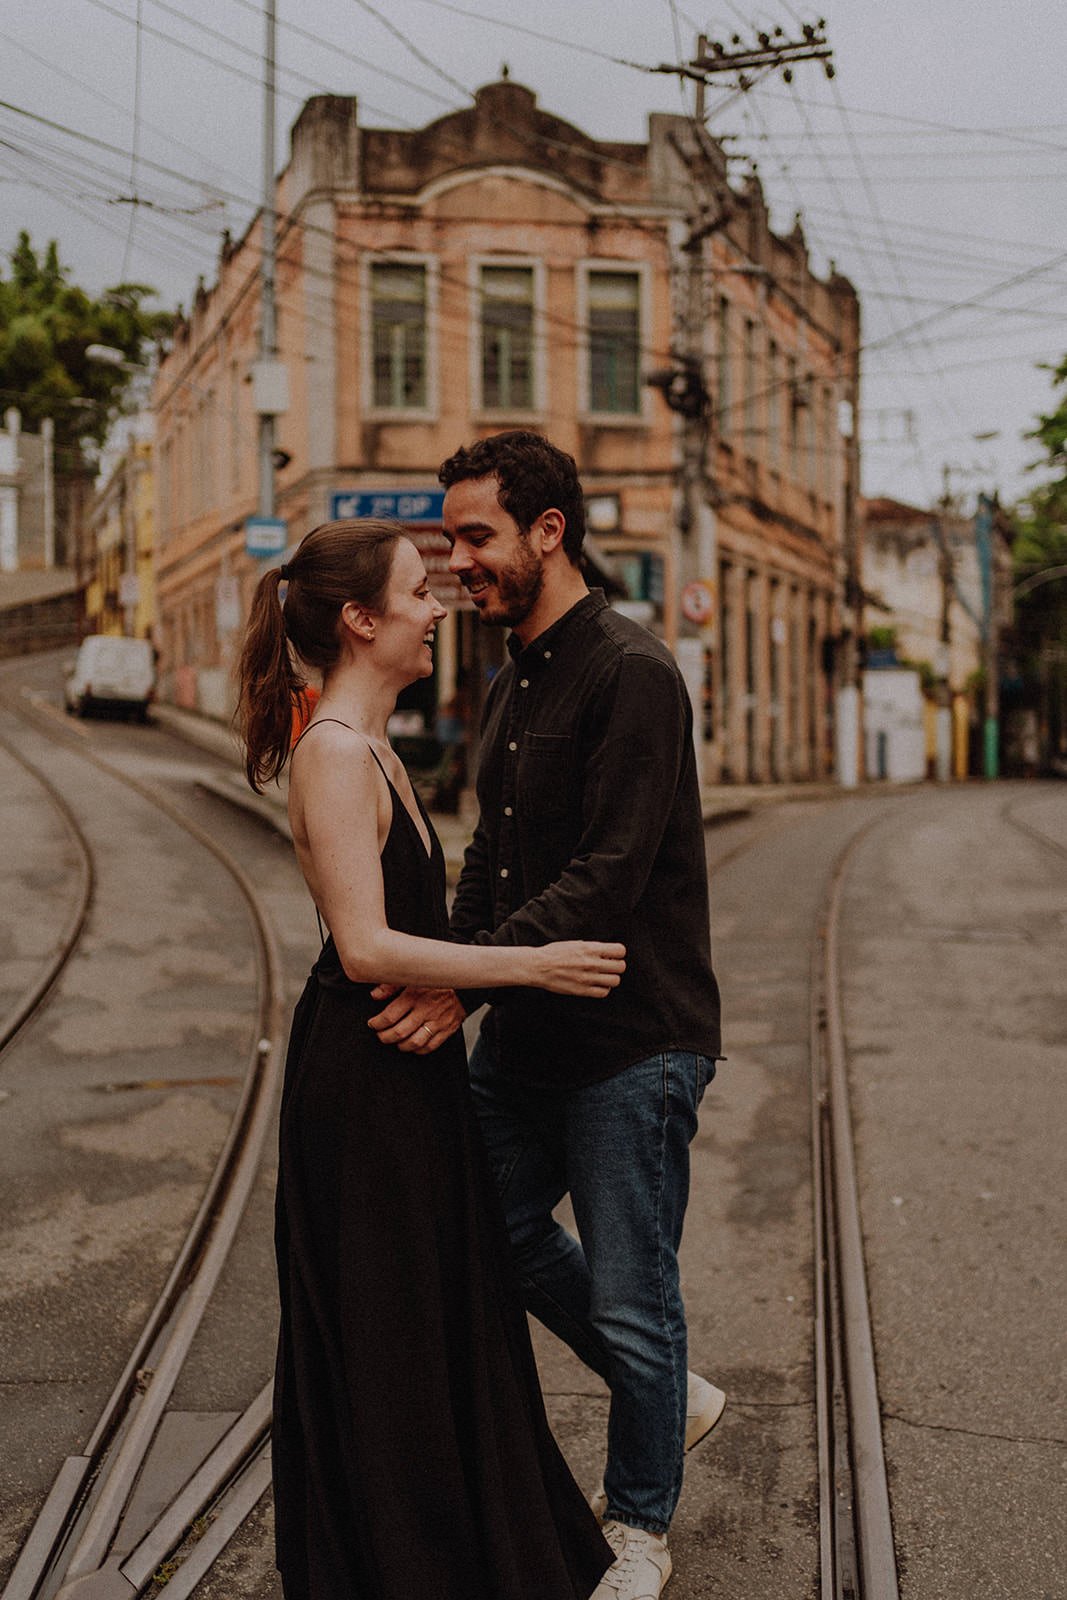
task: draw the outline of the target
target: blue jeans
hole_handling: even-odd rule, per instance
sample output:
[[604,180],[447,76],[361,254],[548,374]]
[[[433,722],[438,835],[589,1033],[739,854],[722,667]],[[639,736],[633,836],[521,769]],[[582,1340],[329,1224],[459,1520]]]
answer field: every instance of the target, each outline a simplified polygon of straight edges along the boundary
[[[689,1144],[697,1128],[697,1108],[716,1067],[710,1057],[671,1050],[631,1065],[606,1081],[574,1089],[535,1087],[508,1078],[483,1035],[477,1040],[470,1063],[473,1094],[491,1165],[501,1194],[519,1276],[529,1310],[608,1383],[611,1392],[605,1484],[609,1517],[659,1534],[667,1530],[681,1491],[686,1409],[687,1335],[677,1259],[689,1189]],[[569,1191],[581,1242],[554,1220],[553,1209]]]

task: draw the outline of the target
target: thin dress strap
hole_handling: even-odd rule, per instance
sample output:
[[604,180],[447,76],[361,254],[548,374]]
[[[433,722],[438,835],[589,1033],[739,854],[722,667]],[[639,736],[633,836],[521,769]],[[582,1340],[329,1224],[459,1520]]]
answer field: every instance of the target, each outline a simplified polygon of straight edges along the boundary
[[304,737],[315,727],[324,723],[331,722],[344,726],[354,732],[350,725],[339,719],[328,717],[322,717],[309,721],[293,743],[292,750],[294,751]]
[[309,722],[298,737],[293,743],[291,755],[303,738],[315,727],[324,723],[332,722],[345,727],[351,731],[356,732],[358,737],[363,737],[367,748],[390,788],[394,787],[380,760],[377,756],[369,740],[341,719],[322,717]]

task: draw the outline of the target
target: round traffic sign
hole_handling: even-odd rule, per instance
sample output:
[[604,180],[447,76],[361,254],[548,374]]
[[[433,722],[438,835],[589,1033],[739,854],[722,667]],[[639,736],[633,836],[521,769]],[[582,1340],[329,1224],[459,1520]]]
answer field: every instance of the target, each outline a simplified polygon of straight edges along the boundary
[[689,582],[683,588],[681,594],[681,610],[687,621],[697,625],[704,625],[713,619],[715,603],[715,589],[712,581],[700,579]]

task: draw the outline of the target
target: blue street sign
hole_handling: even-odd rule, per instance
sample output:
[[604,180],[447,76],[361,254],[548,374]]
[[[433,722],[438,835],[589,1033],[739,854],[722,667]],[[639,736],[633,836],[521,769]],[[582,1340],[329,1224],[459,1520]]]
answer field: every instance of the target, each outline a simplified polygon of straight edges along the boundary
[[288,542],[288,525],[284,519],[265,517],[248,517],[245,523],[245,551],[251,558],[262,559],[277,555],[284,551]]
[[335,491],[330,495],[330,519],[334,520],[365,517],[389,518],[411,525],[438,525],[441,521],[445,491],[398,489],[397,490]]

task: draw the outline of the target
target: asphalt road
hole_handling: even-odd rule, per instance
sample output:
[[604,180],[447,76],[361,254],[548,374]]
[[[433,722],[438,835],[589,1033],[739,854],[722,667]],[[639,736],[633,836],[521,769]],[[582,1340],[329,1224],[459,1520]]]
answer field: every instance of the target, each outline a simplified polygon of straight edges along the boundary
[[[845,1017],[877,1353],[904,1600],[1049,1600],[1067,1593],[1062,1377],[1062,1086],[1067,1017],[1067,859],[1018,829],[1014,817],[1067,845],[1067,788],[1031,782],[782,804],[708,833],[716,962],[725,995],[727,1060],[707,1095],[693,1157],[693,1193],[683,1254],[693,1364],[729,1391],[729,1410],[711,1438],[691,1456],[673,1539],[673,1600],[809,1597],[816,1593],[817,1525],[811,1350],[812,1269],[809,1131],[808,984],[812,932],[837,852],[869,823],[848,867],[842,936]],[[3,1181],[0,1475],[0,1574],[61,1454],[84,1443],[106,1375],[117,1367],[196,1194],[197,1174],[224,1121],[226,1085],[204,1083],[104,1095],[102,1082],[225,1077],[237,1070],[250,1008],[248,937],[238,899],[170,825],[77,778],[75,757],[55,758],[91,824],[107,872],[88,946],[22,1053],[0,1062],[0,1119],[18,1154]],[[192,782],[210,760],[157,730],[88,723],[88,738],[206,819],[254,876],[282,938],[290,993],[296,993],[315,945],[314,922],[288,847],[260,825],[197,793]],[[209,1313],[174,1404],[192,1412],[237,1409],[269,1372],[274,1322],[269,1161],[263,1170],[217,1304]],[[12,777],[4,819],[23,830],[16,892],[0,919],[0,948],[28,960],[62,912],[61,838],[25,784]],[[579,1480],[591,1486],[601,1470],[607,1395],[554,1340],[535,1334],[551,1418]],[[199,1600],[275,1600],[269,1499],[200,1586]]]
[[[1059,1600],[1067,1593],[1067,1484],[1065,1480],[1064,1209],[1063,1139],[1067,1056],[1067,785],[982,786],[924,795],[861,844],[850,878],[845,916],[847,1033],[873,1316],[903,1597]],[[1060,842],[1062,856],[1018,829],[1017,818]]]
[[[244,902],[210,857],[148,803],[24,724],[18,730],[20,748],[60,785],[88,836],[96,867],[96,888],[86,930],[49,999],[0,1061],[4,1158],[0,1182],[0,1367],[4,1412],[0,1475],[0,1560],[7,1565],[62,1456],[79,1452],[165,1279],[225,1137],[249,1050],[255,980]],[[14,874],[22,885],[3,915],[4,943],[25,951],[28,931],[53,924],[49,903],[64,904],[68,893],[62,870],[54,877],[54,820],[47,801],[27,782],[9,797],[10,840],[23,840]]]

